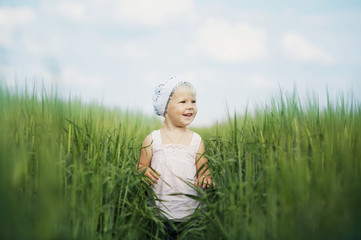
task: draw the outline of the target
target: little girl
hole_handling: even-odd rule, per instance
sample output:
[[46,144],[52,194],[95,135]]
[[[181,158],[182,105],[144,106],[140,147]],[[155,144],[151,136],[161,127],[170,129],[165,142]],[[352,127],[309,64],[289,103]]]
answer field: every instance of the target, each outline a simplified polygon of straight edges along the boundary
[[171,221],[176,223],[185,221],[197,208],[200,203],[184,194],[197,196],[197,192],[191,184],[204,188],[209,187],[213,183],[209,171],[206,166],[207,160],[204,155],[205,147],[203,142],[198,134],[187,129],[187,126],[191,124],[197,114],[196,97],[196,92],[190,82],[183,81],[176,77],[172,77],[158,86],[155,90],[153,101],[154,110],[156,114],[165,118],[164,124],[162,128],[154,131],[146,137],[143,143],[138,168],[139,172],[143,172],[158,198],[156,202],[161,214]]

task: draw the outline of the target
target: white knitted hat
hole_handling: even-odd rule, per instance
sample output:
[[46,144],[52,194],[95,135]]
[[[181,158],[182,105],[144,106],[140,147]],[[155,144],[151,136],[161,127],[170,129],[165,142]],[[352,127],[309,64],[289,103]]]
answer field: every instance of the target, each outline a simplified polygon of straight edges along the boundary
[[153,97],[153,105],[155,113],[159,116],[165,116],[167,106],[170,99],[170,97],[175,90],[178,86],[183,84],[187,84],[191,85],[191,83],[187,81],[185,81],[176,76],[173,76],[168,79],[160,84],[155,88],[155,91]]

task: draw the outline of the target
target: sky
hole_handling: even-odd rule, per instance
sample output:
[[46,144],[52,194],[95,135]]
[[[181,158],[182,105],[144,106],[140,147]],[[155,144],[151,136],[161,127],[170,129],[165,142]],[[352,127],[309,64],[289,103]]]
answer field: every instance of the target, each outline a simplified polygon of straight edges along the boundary
[[76,96],[87,102],[98,101],[106,106],[128,110],[140,111],[148,115],[153,115],[152,96],[156,85],[174,74],[193,83],[197,91],[198,114],[193,126],[206,126],[225,119],[228,111],[235,111],[239,114],[266,106],[280,91],[290,94],[295,88],[301,100],[310,95],[316,96],[321,105],[326,103],[327,90],[332,100],[336,100],[340,93],[348,94],[352,92],[359,100],[361,96],[361,0],[324,0],[282,1],[256,0],[252,1],[234,0],[151,0],[56,0],[2,0],[0,4],[0,81],[10,87],[30,85],[35,81],[37,85],[56,86],[62,96]]

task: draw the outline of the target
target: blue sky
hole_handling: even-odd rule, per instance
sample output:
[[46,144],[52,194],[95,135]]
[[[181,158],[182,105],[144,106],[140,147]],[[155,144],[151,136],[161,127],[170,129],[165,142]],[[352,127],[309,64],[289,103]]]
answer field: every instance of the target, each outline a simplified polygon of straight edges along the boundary
[[265,106],[280,88],[285,92],[291,92],[295,86],[300,97],[305,99],[308,93],[315,94],[322,105],[326,100],[326,86],[334,100],[340,92],[348,93],[352,89],[357,97],[361,98],[361,1],[352,0],[334,1],[243,1],[229,0],[225,1],[163,0],[109,0],[9,1],[3,0],[0,5],[0,80],[11,86],[34,81],[48,85],[56,84],[64,96],[71,94],[81,97],[85,101],[101,101],[104,105],[140,111],[152,115],[152,93],[157,83],[172,75],[178,75],[192,82],[197,90],[199,112],[194,125],[210,124],[226,117],[226,105],[241,114],[247,106],[252,110],[256,106]]

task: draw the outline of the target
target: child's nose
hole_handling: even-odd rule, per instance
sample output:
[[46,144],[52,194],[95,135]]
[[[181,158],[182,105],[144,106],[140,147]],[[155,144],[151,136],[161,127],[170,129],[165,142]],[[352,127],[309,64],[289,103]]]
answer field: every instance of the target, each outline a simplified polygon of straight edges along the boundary
[[187,108],[188,109],[192,110],[194,107],[194,103],[190,103]]

